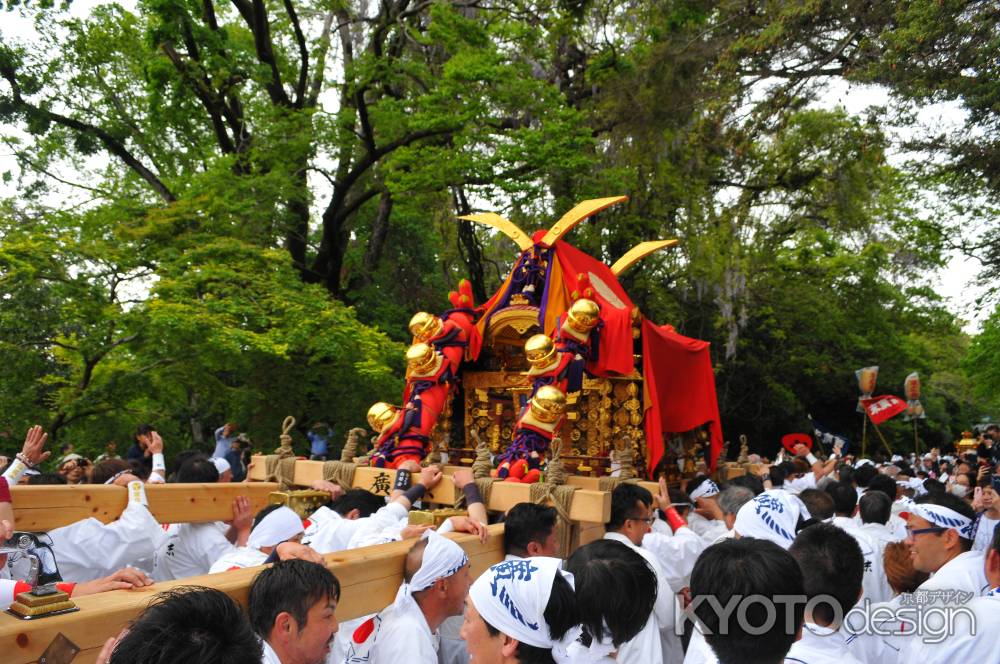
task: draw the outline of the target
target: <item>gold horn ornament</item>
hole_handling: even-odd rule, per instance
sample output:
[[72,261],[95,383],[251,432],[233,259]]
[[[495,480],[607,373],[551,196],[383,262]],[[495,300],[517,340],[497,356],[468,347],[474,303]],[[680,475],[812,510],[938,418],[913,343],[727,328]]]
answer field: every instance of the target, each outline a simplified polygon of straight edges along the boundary
[[638,261],[659,250],[675,246],[679,244],[679,240],[675,239],[662,240],[642,242],[632,248],[616,261],[610,268],[612,273],[616,276],[618,276]]
[[559,219],[544,236],[541,243],[546,246],[551,246],[579,223],[585,219],[611,206],[628,200],[628,196],[616,196],[604,198],[587,200],[578,204]]
[[470,221],[492,227],[503,233],[517,244],[521,251],[528,251],[532,246],[532,242],[530,236],[521,229],[513,222],[495,213],[490,212],[488,213],[478,213],[460,216],[457,218],[463,220]]

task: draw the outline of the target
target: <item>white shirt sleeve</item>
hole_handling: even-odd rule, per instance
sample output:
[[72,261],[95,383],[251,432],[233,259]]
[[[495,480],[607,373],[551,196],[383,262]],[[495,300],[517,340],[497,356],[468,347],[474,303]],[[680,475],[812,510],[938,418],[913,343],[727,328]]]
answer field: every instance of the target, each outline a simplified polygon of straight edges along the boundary
[[349,545],[350,549],[398,540],[402,530],[406,525],[408,510],[399,503],[391,502],[367,519],[358,529],[351,538]]
[[675,533],[669,536],[656,532],[646,534],[643,540],[643,546],[654,553],[664,573],[673,592],[678,592],[683,588],[688,585],[691,572],[698,557],[705,546],[704,541],[688,527],[682,527]]

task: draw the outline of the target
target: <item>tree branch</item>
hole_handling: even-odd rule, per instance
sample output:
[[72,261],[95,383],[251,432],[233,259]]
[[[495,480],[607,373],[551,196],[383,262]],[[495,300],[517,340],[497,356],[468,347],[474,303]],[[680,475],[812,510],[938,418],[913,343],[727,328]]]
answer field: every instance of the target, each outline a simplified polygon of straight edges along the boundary
[[11,86],[13,106],[22,113],[58,124],[98,139],[104,146],[106,150],[119,158],[140,177],[167,203],[176,202],[176,197],[157,175],[144,165],[126,148],[124,144],[100,127],[42,108],[29,102],[24,98],[13,67],[10,63],[4,63],[0,68],[0,74]]

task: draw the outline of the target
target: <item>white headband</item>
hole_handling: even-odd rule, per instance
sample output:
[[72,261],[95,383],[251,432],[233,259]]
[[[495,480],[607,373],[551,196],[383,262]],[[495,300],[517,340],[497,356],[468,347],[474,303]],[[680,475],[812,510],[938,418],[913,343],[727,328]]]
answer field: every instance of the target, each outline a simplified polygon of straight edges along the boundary
[[854,468],[859,468],[865,465],[874,465],[872,460],[865,458],[860,459],[855,462]]
[[294,511],[285,506],[281,506],[269,513],[253,528],[247,542],[248,547],[258,549],[262,547],[272,547],[293,537],[304,531],[302,520]]
[[902,515],[911,514],[922,518],[936,526],[948,529],[955,529],[962,538],[973,540],[974,534],[974,521],[947,507],[928,503],[910,505]]
[[413,576],[408,584],[404,584],[410,594],[424,590],[432,586],[437,579],[449,577],[456,573],[469,562],[467,555],[458,544],[432,530],[427,530],[422,538],[429,540],[424,550],[420,567]]
[[769,540],[787,550],[795,539],[797,526],[800,518],[807,519],[812,518],[805,505],[798,497],[781,490],[769,490],[758,495],[739,509],[733,528],[741,537],[750,537]]
[[215,466],[220,476],[227,471],[231,470],[231,466],[228,461],[223,458],[215,457],[211,459],[211,460]]
[[716,495],[720,493],[718,485],[710,479],[707,479],[699,485],[689,494],[692,501],[696,501],[699,497],[708,497]]
[[520,642],[542,649],[551,649],[558,641],[552,638],[544,616],[556,574],[560,574],[573,586],[573,575],[561,570],[562,560],[555,558],[534,557],[505,561],[491,567],[474,582],[469,591],[469,598],[485,622],[496,629]]

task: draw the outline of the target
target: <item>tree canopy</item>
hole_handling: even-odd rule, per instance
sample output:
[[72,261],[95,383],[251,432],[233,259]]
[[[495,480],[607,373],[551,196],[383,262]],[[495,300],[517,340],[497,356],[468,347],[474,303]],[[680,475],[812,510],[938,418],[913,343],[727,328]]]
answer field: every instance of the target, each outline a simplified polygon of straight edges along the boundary
[[[610,263],[639,241],[678,236],[680,248],[648,259],[624,275],[624,285],[649,318],[711,342],[725,432],[769,451],[779,435],[809,426],[807,418],[856,439],[860,432],[853,369],[880,364],[880,387],[899,394],[906,373],[921,372],[928,418],[920,426],[926,444],[946,444],[981,417],[997,417],[997,313],[972,340],[933,288],[933,274],[957,250],[980,258],[990,307],[1000,264],[997,27],[1000,10],[991,2],[920,0],[905,3],[555,0],[385,0],[376,3],[316,0],[142,0],[99,4],[83,17],[51,2],[8,2],[7,7],[36,25],[32,40],[0,37],[0,122],[18,167],[3,176],[17,192],[0,208],[0,351],[8,369],[0,377],[0,427],[13,435],[39,420],[60,439],[96,449],[112,438],[124,443],[137,422],[152,421],[177,447],[200,443],[222,422],[235,419],[262,442],[276,438],[282,417],[293,413],[304,427],[323,419],[340,431],[362,423],[367,404],[399,394],[406,320],[416,309],[443,310],[446,291],[467,276],[481,302],[509,270],[515,248],[503,237],[454,219],[475,210],[498,210],[528,229],[546,226],[579,199],[624,194],[630,199],[574,229],[569,241]],[[879,86],[891,101],[855,114],[826,100],[830,85]],[[935,102],[961,109],[962,125],[948,130],[921,125],[920,111]],[[910,430],[895,422],[887,430],[900,450],[913,444]]]

